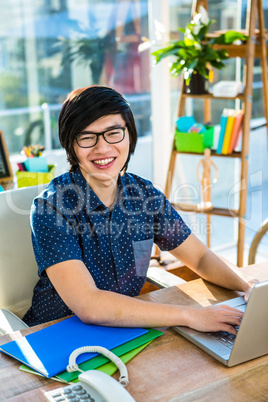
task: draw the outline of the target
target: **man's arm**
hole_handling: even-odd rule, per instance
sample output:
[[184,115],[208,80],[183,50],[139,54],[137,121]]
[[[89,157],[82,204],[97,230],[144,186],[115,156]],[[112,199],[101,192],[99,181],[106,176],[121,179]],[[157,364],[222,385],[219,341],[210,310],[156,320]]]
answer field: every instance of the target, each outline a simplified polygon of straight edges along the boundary
[[239,270],[237,267],[233,269],[208,248],[192,233],[180,246],[169,252],[181,261],[187,266],[203,278],[213,283],[226,288],[245,292],[245,298],[247,299],[252,288],[249,280],[253,278],[248,278],[248,281],[239,274]]
[[82,261],[74,260],[70,260],[53,265],[46,270],[48,276],[56,290],[66,304],[83,322],[110,326],[143,327],[162,327],[179,325],[188,326],[201,331],[212,331],[225,330],[235,334],[237,332],[232,325],[239,325],[243,315],[240,311],[227,306],[212,306],[204,308],[197,308],[173,305],[153,303],[144,301],[109,291],[101,290],[97,288],[92,277]]

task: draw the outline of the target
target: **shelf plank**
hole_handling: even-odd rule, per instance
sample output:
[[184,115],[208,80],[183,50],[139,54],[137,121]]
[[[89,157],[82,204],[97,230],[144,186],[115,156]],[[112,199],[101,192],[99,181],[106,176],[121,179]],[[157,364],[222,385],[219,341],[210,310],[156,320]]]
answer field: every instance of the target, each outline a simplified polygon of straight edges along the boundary
[[[220,50],[225,48],[228,53],[230,58],[240,57],[241,58],[247,58],[247,41],[240,44],[220,45],[216,44],[212,46],[215,50]],[[259,29],[255,29],[255,41],[254,58],[261,58],[262,54],[262,49],[261,49]],[[216,31],[207,35],[207,38],[210,39],[217,37],[221,34],[227,32],[225,29],[220,31]],[[172,40],[179,40],[179,34],[173,31],[169,34]],[[267,42],[268,39],[268,31],[266,28],[264,35]],[[247,30],[236,30],[246,35],[248,34]],[[268,53],[268,42],[266,46]]]
[[[228,28],[227,30],[215,30],[214,32],[206,34],[208,39],[218,37],[222,34],[229,32]],[[260,38],[260,31],[257,27],[253,30],[253,34],[255,38],[255,41],[258,42]],[[244,35],[248,36],[248,34],[249,34],[247,29],[239,29],[234,31],[239,32]],[[264,29],[264,34],[267,39],[268,37],[268,29]]]
[[244,100],[245,96],[245,94],[244,93],[238,94],[238,95],[234,97],[218,96],[214,96],[210,93],[203,94],[201,95],[197,95],[185,93],[183,93],[181,94],[182,98],[186,98],[188,97],[198,99],[217,99],[230,100],[234,100],[239,99]]
[[[237,57],[242,58],[246,58],[246,52],[247,46],[246,44],[236,45],[216,45],[216,44],[212,46],[214,50],[218,50],[225,49],[228,53],[230,58],[234,58]],[[261,58],[262,53],[261,50],[261,46],[260,44],[256,44],[255,46],[254,53],[254,58]],[[268,49],[268,44],[267,46],[267,51]]]
[[[220,157],[226,158],[224,157],[233,158],[241,158],[242,154],[241,152],[236,152],[236,151],[231,154],[217,154],[215,150],[211,150],[211,156]],[[176,154],[194,155],[203,156],[203,153],[192,152],[178,151],[175,148],[174,150],[178,153]]]
[[239,216],[239,211],[237,210],[225,208],[213,207],[213,209],[209,211],[200,211],[197,207],[197,205],[186,204],[182,203],[172,203],[172,205],[176,210],[186,212],[192,212],[204,214],[221,216],[228,217],[234,217],[238,218]]

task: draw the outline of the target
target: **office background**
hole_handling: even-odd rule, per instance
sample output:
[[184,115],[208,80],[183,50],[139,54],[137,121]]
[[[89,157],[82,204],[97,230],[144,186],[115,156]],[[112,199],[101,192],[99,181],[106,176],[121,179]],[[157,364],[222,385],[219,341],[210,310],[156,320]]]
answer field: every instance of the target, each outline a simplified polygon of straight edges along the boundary
[[[163,190],[179,94],[178,80],[169,77],[168,62],[155,66],[149,53],[166,41],[170,33],[177,34],[177,28],[182,27],[190,20],[191,0],[101,0],[37,0],[12,0],[8,2],[0,0],[0,129],[4,132],[13,165],[19,160],[22,147],[31,143],[39,143],[45,145],[50,162],[58,162],[58,174],[68,168],[57,137],[57,120],[61,105],[67,93],[75,88],[95,84],[109,85],[122,92],[131,105],[136,119],[139,136],[137,151],[130,165],[130,170],[154,181],[155,185]],[[268,217],[268,180],[266,128],[260,128],[252,131],[250,138],[250,153],[248,199],[246,223],[246,244],[250,243],[261,222]],[[212,202],[220,206],[228,204],[231,208],[237,202],[236,185],[239,181],[239,161],[225,161],[218,157],[215,162],[219,169],[219,180],[212,190]],[[237,29],[244,26],[247,0],[209,0],[209,15],[216,20],[213,29]],[[212,221],[212,247],[222,253],[229,252],[236,242],[236,220],[213,216]],[[189,183],[200,192],[195,168],[199,160],[194,157],[182,157],[177,163],[177,180],[175,193],[185,198],[184,185]],[[261,88],[260,66],[257,60],[254,69],[252,128],[264,124]],[[215,81],[222,80],[239,79],[243,67],[238,60],[229,59],[225,69],[215,74]],[[206,237],[206,217],[188,213],[184,217],[193,230],[203,241]],[[218,101],[212,104],[212,124],[218,125],[223,107],[233,107],[232,103]],[[187,114],[194,114],[198,121],[202,122],[202,108],[197,101],[188,101]],[[144,37],[150,38],[156,44],[149,50],[139,53],[138,46]],[[263,0],[266,28],[268,25],[268,0]],[[268,243],[266,237],[259,248],[264,256]]]

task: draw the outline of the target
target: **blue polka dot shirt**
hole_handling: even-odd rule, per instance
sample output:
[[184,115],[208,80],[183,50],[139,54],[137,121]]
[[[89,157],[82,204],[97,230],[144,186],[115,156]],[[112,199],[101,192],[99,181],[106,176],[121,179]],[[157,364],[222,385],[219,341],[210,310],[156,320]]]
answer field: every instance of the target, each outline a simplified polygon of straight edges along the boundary
[[145,282],[151,254],[153,243],[157,244],[161,250],[172,250],[181,244],[190,234],[190,230],[162,193],[153,187],[152,183],[138,176],[126,173],[123,177],[119,176],[117,196],[112,211],[103,204],[90,187],[79,170],[72,171],[55,178],[41,194],[34,201],[31,214],[32,241],[36,260],[38,265],[40,278],[35,288],[31,307],[23,318],[28,325],[35,325],[72,314],[70,310],[59,296],[46,274],[46,269],[55,264],[69,260],[78,260],[83,261],[93,278],[98,288],[115,292],[130,296],[138,295]]

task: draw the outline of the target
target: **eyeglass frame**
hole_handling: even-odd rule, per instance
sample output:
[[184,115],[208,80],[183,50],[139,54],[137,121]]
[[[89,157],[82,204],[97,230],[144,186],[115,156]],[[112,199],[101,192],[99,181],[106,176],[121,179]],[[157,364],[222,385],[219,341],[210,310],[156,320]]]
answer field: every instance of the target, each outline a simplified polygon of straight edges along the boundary
[[[85,148],[91,148],[95,146],[98,142],[100,136],[103,136],[104,140],[109,144],[115,144],[119,143],[123,141],[125,137],[125,133],[127,126],[123,126],[125,127],[116,127],[108,129],[102,132],[98,133],[87,131],[82,131],[79,135],[75,137],[77,145],[81,148],[87,149]],[[92,134],[96,135],[96,142],[94,145],[85,147],[81,146],[78,141],[78,136],[82,134]],[[114,142],[112,143],[108,142],[104,135],[105,135],[106,132],[111,131],[116,129],[122,129],[123,131],[123,138],[119,141]]]

